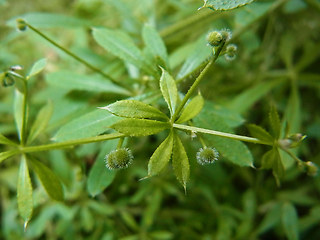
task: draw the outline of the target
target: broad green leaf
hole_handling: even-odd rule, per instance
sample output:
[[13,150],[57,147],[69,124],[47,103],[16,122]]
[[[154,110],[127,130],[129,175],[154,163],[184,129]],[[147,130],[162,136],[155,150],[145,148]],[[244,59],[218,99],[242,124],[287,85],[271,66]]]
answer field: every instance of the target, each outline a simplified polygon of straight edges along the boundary
[[40,134],[45,130],[47,126],[53,112],[53,105],[51,101],[49,101],[48,104],[43,107],[39,112],[31,128],[28,138],[28,143],[32,143],[38,136]]
[[186,185],[189,179],[190,173],[190,167],[188,157],[186,153],[185,149],[178,135],[174,133],[174,138],[172,154],[172,163],[173,169],[178,180],[183,186],[186,190]]
[[152,75],[157,74],[153,68],[153,67],[149,65],[147,61],[144,60],[142,53],[138,47],[134,43],[130,36],[123,32],[118,30],[114,30],[105,28],[93,28],[93,36],[97,43],[105,49],[114,55],[118,57],[124,61],[126,61],[132,64],[146,72]]
[[281,83],[282,82],[277,79],[275,80],[266,82],[262,82],[246,90],[237,96],[233,98],[233,100],[227,104],[227,107],[231,110],[238,113],[243,113],[250,109],[250,107],[254,105],[255,103],[261,99],[269,92],[275,87]]
[[8,150],[10,151],[0,152],[0,163],[5,160],[19,153],[19,150]]
[[[250,151],[245,144],[237,140],[229,139],[217,136],[209,135],[206,134],[202,136],[208,140],[209,146],[214,147],[218,150],[221,155],[231,162],[238,165],[243,166],[248,166],[253,167],[253,158]],[[229,133],[233,133],[232,129],[224,123],[224,119],[218,115],[215,114],[205,105],[203,109],[193,120],[196,127],[200,127],[213,130],[221,131]]]
[[255,0],[234,0],[230,1],[222,0],[204,0],[204,4],[203,7],[207,7],[213,10],[229,10],[243,6],[249,4]]
[[276,156],[276,152],[274,148],[271,150],[270,150],[263,155],[261,162],[261,168],[264,169],[271,169],[273,167],[275,160]]
[[275,106],[273,104],[270,109],[269,116],[269,120],[272,132],[275,139],[279,139],[281,130],[281,125],[279,116]]
[[254,124],[248,124],[247,127],[251,135],[252,136],[259,139],[263,141],[272,143],[273,142],[273,138],[266,130],[259,126]]
[[166,115],[156,108],[140,101],[134,100],[121,100],[123,101],[118,101],[105,107],[101,107],[100,109],[105,109],[117,116],[129,118],[158,118],[168,120],[168,118]]
[[166,129],[168,129],[172,126],[167,122],[163,122],[154,120],[140,119],[126,118],[128,119],[123,119],[117,122],[111,126],[110,127],[121,133],[125,134],[129,136],[146,136],[158,133]]
[[74,139],[96,136],[108,130],[108,126],[112,125],[114,123],[120,119],[108,112],[104,111],[100,109],[96,109],[78,118],[73,120],[62,127],[59,130],[53,138],[53,140],[60,142],[61,141],[73,140]]
[[151,157],[148,164],[148,176],[153,176],[158,174],[165,168],[169,161],[171,157],[173,146],[173,134],[171,131],[170,133],[166,139],[160,144]]
[[282,224],[286,235],[288,239],[289,240],[298,240],[299,238],[299,229],[298,216],[295,207],[291,203],[287,202],[288,203],[284,203],[282,207],[282,215],[281,220],[282,218]]
[[93,197],[94,197],[102,192],[112,183],[114,178],[115,178],[116,172],[116,171],[109,170],[105,165],[105,158],[106,154],[107,154],[116,148],[118,140],[110,140],[103,144],[101,148],[101,150],[89,172],[87,183],[87,187],[89,194]]
[[14,101],[14,117],[18,134],[19,136],[20,141],[22,136],[21,130],[22,132],[22,128],[23,114],[22,116],[23,110],[23,94],[17,90],[15,90]]
[[141,222],[141,228],[144,229],[148,230],[153,224],[153,223],[156,219],[158,215],[159,214],[157,214],[160,208],[162,199],[163,198],[162,195],[161,191],[158,187],[158,189],[155,189],[149,199],[148,204],[143,213],[142,219]]
[[193,98],[183,110],[180,116],[176,122],[177,123],[182,123],[187,121],[193,118],[198,115],[201,111],[203,107],[204,103],[204,101],[203,97],[199,94],[199,95]]
[[162,70],[162,74],[160,80],[160,88],[163,96],[167,104],[170,111],[171,115],[173,115],[175,111],[178,99],[178,92],[177,87],[175,81],[169,73],[163,69]]
[[73,90],[78,90],[96,92],[103,92],[120,94],[125,95],[130,95],[130,92],[123,88],[118,86],[107,80],[97,75],[87,75],[79,74],[67,71],[61,71],[52,73],[46,75],[46,82],[51,86],[60,88],[65,89],[70,91]]
[[184,63],[176,77],[177,79],[181,79],[194,72],[195,73],[200,65],[204,62],[212,55],[212,51],[207,45],[206,37],[203,35],[197,41],[192,47],[193,47],[191,53],[187,59]]
[[31,218],[33,210],[33,201],[32,190],[32,186],[27,163],[27,160],[23,154],[21,158],[19,173],[18,175],[17,192],[17,196],[18,208],[20,216],[21,216],[25,223],[26,228],[27,224]]
[[275,203],[272,207],[265,215],[258,228],[258,233],[263,233],[273,227],[280,222],[281,218],[281,205],[277,203]]
[[26,78],[28,79],[31,78],[31,77],[36,75],[44,69],[46,65],[46,59],[44,58],[42,59],[41,59],[34,63],[34,64],[31,69]]
[[263,16],[267,14],[267,13],[273,6],[276,7],[276,5],[280,3],[279,1],[276,1],[272,2],[254,2],[251,4],[246,6],[237,12],[235,14],[235,24],[236,28],[234,29],[239,29],[241,30],[253,23]]
[[62,185],[59,178],[58,178],[54,172],[45,165],[39,161],[35,159],[31,159],[31,161],[33,169],[39,178],[46,191],[51,198],[56,200],[59,201],[63,201],[64,197],[64,193],[63,190]]
[[21,18],[28,22],[31,25],[38,28],[47,28],[58,27],[69,28],[84,27],[92,25],[88,22],[88,21],[74,17],[60,14],[37,12],[33,13],[29,13],[17,16],[7,22],[7,25],[12,27],[16,27],[16,20],[17,18]]
[[0,135],[0,144],[9,145],[13,145],[13,146],[17,144],[13,142],[1,134]]
[[142,34],[144,42],[149,52],[151,52],[154,58],[161,58],[161,60],[167,65],[162,67],[164,67],[164,68],[168,67],[168,56],[167,52],[166,47],[162,39],[156,29],[149,25],[145,24],[143,28],[143,30]]

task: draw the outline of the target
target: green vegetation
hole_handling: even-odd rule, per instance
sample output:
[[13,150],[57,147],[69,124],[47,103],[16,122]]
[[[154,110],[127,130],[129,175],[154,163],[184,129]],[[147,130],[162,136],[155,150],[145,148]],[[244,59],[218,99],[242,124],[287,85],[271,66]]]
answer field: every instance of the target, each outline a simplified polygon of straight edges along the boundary
[[0,149],[1,239],[102,239],[106,240],[227,239],[319,239],[320,203],[320,179],[317,174],[320,161],[320,114],[318,110],[320,91],[319,61],[320,57],[320,2],[316,0],[237,0],[233,1],[211,0],[140,0],[88,0],[43,2],[38,0],[29,2],[2,0],[0,4],[2,15],[0,42]]

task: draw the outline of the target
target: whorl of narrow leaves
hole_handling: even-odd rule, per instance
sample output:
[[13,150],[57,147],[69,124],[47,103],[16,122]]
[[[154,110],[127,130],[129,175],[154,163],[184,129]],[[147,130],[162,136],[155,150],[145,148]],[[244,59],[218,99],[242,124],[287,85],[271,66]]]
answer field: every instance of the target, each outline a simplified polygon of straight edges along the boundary
[[248,4],[254,1],[255,0],[205,0],[202,8],[206,7],[211,9],[214,10],[229,10],[243,6]]

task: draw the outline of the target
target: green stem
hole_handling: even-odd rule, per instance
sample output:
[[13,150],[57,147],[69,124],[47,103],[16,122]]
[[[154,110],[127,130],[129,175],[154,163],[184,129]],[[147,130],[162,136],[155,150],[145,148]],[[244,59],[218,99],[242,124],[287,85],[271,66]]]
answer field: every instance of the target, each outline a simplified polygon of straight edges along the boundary
[[20,148],[20,152],[23,153],[28,153],[35,152],[46,151],[71,147],[78,145],[90,143],[99,142],[113,139],[122,138],[126,135],[119,133],[110,133],[112,134],[107,134],[98,136],[85,138],[57,143],[36,146],[22,147]]
[[238,140],[251,143],[267,145],[272,146],[272,144],[265,142],[256,138],[252,138],[250,137],[233,134],[223,132],[212,130],[206,129],[190,126],[185,125],[177,124],[174,123],[173,126],[174,128],[183,130],[192,131],[192,132],[208,134],[218,136],[235,140]]
[[225,42],[223,42],[217,49],[215,54],[213,58],[209,61],[196,79],[195,81],[189,89],[187,93],[184,97],[180,104],[173,115],[171,119],[172,122],[174,122],[179,115],[181,111],[187,102],[188,100],[197,88],[199,84],[204,77],[205,75],[208,71],[213,63],[215,63],[215,62],[220,54],[225,44]]
[[60,45],[37,29],[31,25],[26,22],[25,23],[29,28],[42,37],[55,46],[73,58],[79,62],[83,64],[92,70],[98,73],[104,77],[108,79],[114,83],[119,84],[119,82],[118,82],[109,75],[105,73],[98,68],[92,65],[85,60],[76,55],[67,49]]
[[26,134],[27,116],[27,110],[28,92],[28,84],[26,79],[23,80],[24,87],[23,100],[22,105],[23,103],[22,112],[22,118],[21,135],[21,145],[24,146],[26,142]]

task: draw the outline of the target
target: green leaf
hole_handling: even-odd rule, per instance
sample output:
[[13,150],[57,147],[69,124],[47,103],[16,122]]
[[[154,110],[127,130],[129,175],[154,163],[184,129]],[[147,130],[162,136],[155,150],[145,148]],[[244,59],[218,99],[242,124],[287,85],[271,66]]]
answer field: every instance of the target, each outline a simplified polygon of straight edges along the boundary
[[154,120],[140,119],[126,118],[128,119],[123,119],[117,122],[110,127],[121,133],[125,134],[129,136],[146,136],[150,135],[155,134],[171,127],[171,125],[167,122],[163,122]]
[[281,125],[279,116],[275,106],[273,104],[270,109],[269,116],[269,120],[273,135],[275,139],[279,139],[281,130]]
[[198,115],[201,111],[203,107],[204,103],[204,101],[203,97],[199,94],[199,95],[193,98],[183,110],[180,116],[176,122],[177,123],[182,123],[187,121],[193,118]]
[[44,58],[42,59],[41,59],[36,62],[35,62],[26,78],[28,79],[31,78],[31,77],[36,75],[44,69],[46,65],[46,59]]
[[278,186],[280,186],[280,181],[283,177],[285,173],[285,169],[280,155],[279,150],[275,148],[275,158],[273,166],[273,171],[272,171],[275,178]]
[[141,222],[141,228],[144,229],[148,230],[153,224],[158,214],[157,214],[160,209],[161,206],[162,196],[161,190],[159,188],[154,191],[148,200],[148,204],[143,214]]
[[149,65],[147,61],[145,61],[142,54],[140,50],[134,43],[130,36],[124,32],[117,30],[113,30],[105,28],[93,28],[93,36],[97,43],[105,49],[114,55],[118,57],[124,61],[126,61],[132,64],[146,72],[152,75],[157,74],[153,68],[153,67]]
[[14,146],[17,144],[13,142],[1,134],[0,135],[0,144],[8,145],[12,145]]
[[247,127],[249,131],[252,136],[268,143],[272,143],[273,142],[273,138],[266,130],[259,126],[254,124],[248,124]]
[[106,154],[107,154],[116,148],[118,140],[111,140],[104,143],[104,144],[101,148],[101,150],[89,172],[87,183],[87,187],[89,194],[93,197],[94,197],[104,191],[113,181],[116,175],[116,171],[109,170],[105,165],[105,158]]
[[23,118],[22,114],[23,110],[23,94],[17,90],[15,90],[14,101],[14,117],[18,134],[19,135],[19,139],[21,140],[22,132],[22,124]]
[[19,150],[8,150],[10,151],[0,152],[0,163],[5,160],[19,153]]
[[271,169],[273,167],[275,160],[276,156],[276,152],[274,147],[272,150],[270,150],[263,155],[261,162],[261,168],[264,169]]
[[51,198],[58,201],[63,201],[64,197],[64,193],[63,190],[62,185],[59,178],[58,178],[54,172],[45,165],[39,161],[35,159],[30,159],[32,164],[33,169],[39,178],[46,191]]
[[286,235],[288,239],[289,240],[298,240],[299,238],[299,229],[298,216],[295,208],[293,204],[286,202],[288,203],[284,203],[282,209],[282,224]]
[[275,87],[281,83],[282,82],[277,79],[273,81],[262,82],[246,90],[237,96],[233,98],[233,100],[227,104],[227,107],[231,110],[238,113],[243,113],[247,111],[258,101],[262,98]]
[[24,155],[22,155],[21,159],[19,172],[18,176],[17,191],[17,196],[18,208],[20,216],[22,217],[25,223],[26,228],[27,224],[31,218],[33,210],[33,205],[32,186],[28,168],[27,161]]
[[129,118],[158,118],[168,120],[168,117],[158,109],[140,101],[134,100],[121,100],[123,101],[118,101],[105,107],[101,107],[100,109],[105,109],[117,116]]
[[277,203],[272,206],[272,208],[266,214],[260,224],[257,231],[259,233],[263,233],[265,232],[279,223],[281,218],[281,205]]
[[189,55],[187,59],[184,63],[176,77],[177,79],[181,79],[185,77],[193,72],[204,62],[212,55],[212,50],[207,46],[206,35],[202,35],[191,48],[193,47],[191,54]]
[[178,99],[178,92],[177,87],[175,81],[169,73],[163,69],[162,70],[162,74],[160,80],[160,88],[163,96],[167,104],[170,111],[171,115],[173,115],[175,111]]
[[302,115],[301,112],[301,104],[300,95],[296,86],[294,86],[291,91],[289,99],[287,105],[285,113],[286,122],[288,122],[290,127],[290,131],[293,133],[295,133],[300,132]]
[[49,101],[48,104],[43,107],[39,112],[32,126],[28,137],[28,141],[27,141],[29,144],[33,142],[38,136],[40,134],[45,130],[52,115],[53,111],[53,105],[51,101]]
[[[204,138],[207,139],[211,146],[216,148],[222,156],[231,162],[240,166],[253,166],[253,158],[251,153],[245,144],[237,140],[229,139],[211,135],[203,135]],[[209,107],[207,107],[205,102],[203,110],[193,119],[195,126],[210,129],[229,133],[233,133],[232,129],[227,125],[225,123],[223,118],[211,111]]]
[[108,130],[108,126],[112,125],[114,123],[120,119],[108,112],[104,111],[100,109],[96,109],[78,118],[73,120],[62,127],[59,130],[53,138],[53,140],[60,142],[61,141],[73,140],[75,139],[96,136]]
[[151,157],[148,164],[148,176],[153,176],[158,174],[165,168],[169,161],[172,153],[173,145],[173,134],[171,131],[170,133],[166,139],[160,144]]
[[183,186],[186,190],[186,185],[189,179],[190,173],[190,167],[188,157],[186,153],[185,149],[178,135],[174,133],[174,138],[172,154],[172,164],[174,172],[178,180]]
[[60,14],[37,12],[33,13],[29,13],[17,16],[7,22],[7,25],[12,27],[16,27],[16,20],[18,17],[23,19],[33,26],[39,28],[49,28],[56,27],[71,28],[80,27],[91,26],[91,25],[88,21],[74,17],[69,16]]
[[166,47],[162,39],[156,29],[149,25],[145,24],[143,28],[143,30],[142,34],[144,42],[149,52],[151,52],[153,56],[155,59],[160,58],[166,65],[161,67],[167,68],[165,67],[168,67],[168,56],[167,52]]
[[73,90],[77,90],[95,92],[99,93],[102,92],[112,93],[126,95],[130,96],[130,92],[125,89],[114,84],[108,80],[97,75],[87,75],[79,74],[67,71],[60,71],[52,73],[46,75],[46,82],[51,86],[60,88],[65,89],[70,91]]
[[204,0],[204,4],[203,7],[205,7],[209,8],[213,10],[229,10],[243,6],[249,4],[255,0],[234,0],[230,1],[220,0]]

